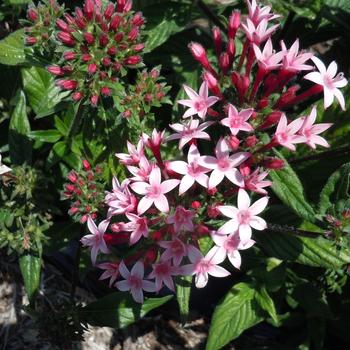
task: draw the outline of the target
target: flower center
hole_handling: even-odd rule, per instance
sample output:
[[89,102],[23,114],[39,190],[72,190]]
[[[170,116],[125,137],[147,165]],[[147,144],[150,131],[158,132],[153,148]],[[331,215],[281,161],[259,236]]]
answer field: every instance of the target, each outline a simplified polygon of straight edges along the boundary
[[148,187],[148,197],[153,198],[158,198],[162,193],[161,187],[158,185],[155,185]]
[[206,103],[202,100],[198,100],[200,101],[196,101],[194,104],[194,108],[198,111],[200,111],[206,108]]
[[199,273],[204,273],[208,272],[208,271],[212,265],[211,261],[203,260],[199,262],[196,267],[196,271]]
[[168,264],[164,263],[160,264],[157,264],[154,268],[156,275],[169,275],[170,273],[170,268]]
[[129,276],[128,281],[129,284],[131,289],[141,289],[142,287],[142,281],[139,277],[135,276]]
[[172,244],[171,249],[173,255],[180,255],[180,254],[184,255],[184,248],[180,242],[176,241],[175,240]]
[[249,211],[247,210],[240,210],[238,213],[238,220],[240,224],[249,224],[251,217],[251,215]]
[[242,125],[243,121],[243,118],[238,116],[230,120],[230,125],[232,128],[236,128]]
[[288,142],[289,136],[286,132],[282,132],[277,135],[278,141],[283,143]]
[[220,158],[222,159],[218,159],[218,167],[222,170],[226,170],[230,168],[230,160],[227,158]]
[[233,236],[229,238],[224,242],[224,248],[229,252],[233,252],[231,251],[237,250],[237,248],[239,241],[238,237],[234,236]]
[[325,76],[324,78],[324,82],[327,88],[332,89],[334,88],[334,83],[333,79],[329,76]]

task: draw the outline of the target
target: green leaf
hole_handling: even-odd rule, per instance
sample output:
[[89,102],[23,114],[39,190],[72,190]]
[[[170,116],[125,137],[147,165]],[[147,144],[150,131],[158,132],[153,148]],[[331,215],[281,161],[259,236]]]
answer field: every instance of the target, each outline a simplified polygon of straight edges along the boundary
[[262,309],[266,311],[272,319],[277,326],[279,323],[279,319],[276,310],[275,305],[273,300],[264,285],[262,287],[257,289],[257,291],[255,295],[255,299],[258,303]]
[[28,133],[29,138],[38,141],[50,143],[56,143],[62,136],[62,135],[58,130],[52,129],[50,130],[44,130],[32,131]]
[[49,115],[55,112],[57,110],[55,108],[62,99],[67,96],[67,92],[60,92],[60,89],[55,85],[53,76],[43,68],[35,67],[29,68],[22,68],[22,76],[24,89],[28,97],[29,103],[32,108],[37,115],[37,118],[41,118]]
[[9,128],[9,144],[11,163],[20,165],[26,162],[31,164],[32,154],[32,141],[28,138],[28,134],[30,131],[30,126],[26,110],[26,99],[23,91],[20,91],[16,105],[11,117]]
[[176,296],[179,307],[181,320],[182,320],[182,323],[186,323],[188,318],[189,311],[190,291],[191,293],[192,276],[179,276],[176,280]]
[[123,328],[135,322],[143,317],[152,310],[159,307],[169,301],[173,296],[167,296],[160,298],[146,298],[143,304],[139,304],[133,301],[129,294],[118,292],[114,292],[82,308],[81,314],[83,321],[96,326],[106,326],[116,328]]
[[[341,199],[349,199],[349,190],[350,168],[350,163],[347,163],[342,166],[330,176],[326,184],[322,190],[320,195],[319,210],[320,214],[324,215],[330,207],[332,207],[333,203]],[[335,198],[330,198],[336,190]]]
[[255,235],[255,239],[264,251],[266,251],[269,255],[277,258],[283,260],[296,262],[305,265],[316,267],[321,267],[333,269],[338,268],[350,263],[350,249],[337,247],[334,242],[322,237],[313,238],[297,236],[291,234],[271,232],[272,231],[266,231]]
[[316,219],[314,210],[310,204],[306,200],[304,194],[304,190],[302,185],[297,175],[285,159],[283,158],[282,154],[275,150],[276,155],[280,158],[284,160],[285,164],[284,168],[280,170],[272,170],[268,173],[273,181],[272,188],[275,193],[279,198],[286,206],[290,208],[300,217],[313,223]]
[[216,350],[221,348],[232,340],[236,338],[245,330],[253,326],[262,321],[261,311],[254,300],[255,294],[254,286],[246,283],[239,283],[233,287],[215,309],[210,326],[208,339],[206,347],[207,350]]
[[39,288],[40,282],[41,260],[39,257],[32,255],[28,254],[20,257],[19,262],[20,268],[24,282],[25,289],[28,295],[29,301],[32,303],[35,296]]
[[24,41],[24,33],[23,29],[14,32],[2,40],[0,42],[0,64],[11,65],[17,65],[22,64],[26,62],[26,55],[24,50],[25,46]]
[[188,20],[189,20],[190,8],[191,4],[181,4],[177,1],[168,1],[162,4],[155,4],[143,8],[143,13],[147,21],[147,28],[151,28],[146,32],[147,36],[147,39],[145,43],[145,52],[150,52],[164,43],[170,38],[170,36],[184,30]]

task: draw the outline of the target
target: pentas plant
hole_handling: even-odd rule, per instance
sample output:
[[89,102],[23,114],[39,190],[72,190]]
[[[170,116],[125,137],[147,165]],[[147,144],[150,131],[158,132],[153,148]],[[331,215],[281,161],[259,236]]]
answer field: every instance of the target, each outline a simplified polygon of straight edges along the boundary
[[[100,279],[110,279],[110,285],[122,291],[129,291],[137,302],[143,302],[143,292],[158,292],[164,287],[174,291],[174,277],[194,275],[196,287],[201,288],[207,284],[209,276],[224,277],[230,275],[230,265],[238,270],[241,265],[240,251],[254,246],[253,230],[263,231],[268,226],[261,216],[268,204],[267,188],[273,183],[267,179],[269,169],[283,168],[283,160],[270,156],[271,149],[280,146],[294,152],[297,143],[305,144],[312,148],[330,146],[319,134],[328,129],[332,124],[315,124],[317,107],[313,107],[309,115],[294,117],[290,108],[309,98],[324,93],[325,109],[336,99],[344,109],[344,99],[339,89],[348,83],[342,74],[337,74],[337,66],[334,61],[328,68],[310,53],[300,52],[298,40],[288,50],[282,41],[279,52],[273,49],[271,37],[279,25],[270,23],[278,18],[268,6],[262,7],[254,1],[247,1],[249,13],[241,24],[241,13],[233,12],[228,21],[227,44],[223,47],[223,35],[217,27],[213,29],[217,63],[211,62],[201,44],[191,43],[190,49],[194,57],[204,68],[203,81],[198,92],[187,86],[183,86],[189,98],[177,102],[186,107],[182,121],[170,125],[171,135],[154,130],[152,135],[142,135],[136,145],[128,143],[128,152],[115,154],[130,173],[122,182],[114,177],[112,191],[106,194],[105,203],[109,209],[105,217],[94,220],[90,217],[88,226],[90,233],[80,241],[91,250],[92,262],[104,271]],[[168,159],[166,150],[174,140],[184,157]],[[295,84],[300,75],[301,79],[311,81],[315,84],[298,94],[299,86]],[[236,56],[235,50],[238,33],[243,36],[243,52]],[[209,249],[204,249],[201,243],[205,237],[210,242]]]

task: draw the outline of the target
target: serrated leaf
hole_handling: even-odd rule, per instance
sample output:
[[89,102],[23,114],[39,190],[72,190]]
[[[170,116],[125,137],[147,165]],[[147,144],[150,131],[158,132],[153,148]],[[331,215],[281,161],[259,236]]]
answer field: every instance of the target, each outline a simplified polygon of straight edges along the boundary
[[25,289],[29,299],[31,303],[39,288],[40,282],[41,258],[33,255],[28,254],[20,257],[19,260],[19,264],[22,275],[24,282]]
[[350,249],[342,248],[338,248],[333,241],[328,240],[322,237],[314,238],[296,236],[292,234],[278,233],[269,231],[265,231],[254,236],[256,240],[263,250],[267,252],[271,256],[275,257],[282,260],[296,262],[305,265],[316,267],[321,267],[333,269],[338,268],[350,263]]
[[269,174],[273,182],[272,187],[273,191],[286,206],[290,208],[300,217],[306,220],[311,222],[315,222],[315,217],[316,213],[310,204],[306,200],[304,194],[304,190],[302,185],[297,175],[282,155],[282,154],[275,150],[276,155],[280,158],[284,160],[285,164],[284,168],[279,170],[271,170]]
[[44,69],[39,67],[33,67],[29,68],[22,68],[22,76],[24,89],[28,97],[29,103],[32,108],[37,115],[37,118],[41,118],[51,114],[55,112],[55,108],[58,104],[67,94],[67,92],[62,92],[55,84],[53,76],[48,72]]
[[180,316],[182,321],[182,323],[186,323],[188,318],[189,310],[190,293],[191,293],[192,276],[179,276],[176,280],[176,296],[180,312]]
[[82,308],[81,315],[84,321],[92,325],[99,326],[106,326],[116,328],[123,328],[135,322],[143,317],[152,310],[164,304],[170,300],[173,296],[167,296],[160,298],[146,298],[143,304],[139,304],[133,301],[129,294],[118,292],[114,292]]
[[17,103],[10,120],[9,131],[9,147],[10,153],[11,163],[21,165],[26,162],[29,164],[31,163],[32,155],[32,141],[28,138],[28,134],[30,131],[30,126],[26,110],[26,99],[23,91],[20,91],[18,97]]
[[210,326],[208,340],[206,346],[206,350],[216,350],[221,348],[232,340],[236,338],[244,331],[262,321],[263,317],[260,315],[260,311],[254,300],[255,293],[254,286],[246,283],[239,283],[233,287],[215,309]]

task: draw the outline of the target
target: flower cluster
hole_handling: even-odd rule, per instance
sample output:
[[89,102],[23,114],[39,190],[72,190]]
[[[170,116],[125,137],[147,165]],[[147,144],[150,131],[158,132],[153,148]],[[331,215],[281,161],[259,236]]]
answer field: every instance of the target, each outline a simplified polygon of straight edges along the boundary
[[49,51],[51,45],[55,38],[55,32],[56,22],[62,15],[64,11],[63,7],[58,4],[56,0],[46,0],[36,6],[33,4],[28,8],[27,13],[27,18],[29,22],[29,26],[25,28],[26,35],[25,40],[26,44],[35,48],[39,50],[42,54],[46,51]]
[[91,105],[96,106],[102,97],[111,95],[120,76],[125,76],[127,68],[139,67],[143,61],[140,55],[144,48],[144,44],[140,41],[141,37],[140,32],[144,24],[144,19],[141,13],[134,13],[131,9],[132,1],[119,0],[115,3],[109,2],[104,6],[101,0],[85,0],[83,8],[77,7],[73,14],[66,13],[56,21],[57,29],[57,39],[60,43],[61,60],[55,65],[49,66],[48,70],[57,77],[57,83],[62,89],[72,91],[72,98],[75,102],[87,97]]
[[151,109],[151,107],[160,107],[162,103],[167,103],[168,101],[166,95],[170,89],[165,82],[160,82],[161,78],[159,68],[154,68],[150,71],[145,70],[138,73],[136,80],[135,85],[129,85],[127,91],[125,91],[125,95],[121,97],[116,97],[116,107],[122,114],[125,118],[129,118],[133,116],[137,116],[140,118],[144,117]]
[[[339,88],[345,86],[348,81],[340,74],[336,75],[337,67],[333,62],[327,70],[322,62],[309,53],[299,52],[298,40],[288,50],[282,41],[279,53],[273,50],[271,36],[279,25],[269,25],[276,17],[268,6],[261,7],[254,1],[247,1],[249,13],[243,24],[239,12],[233,12],[229,19],[227,36],[228,42],[224,51],[222,35],[218,28],[213,29],[214,42],[218,65],[211,63],[205,50],[200,44],[192,43],[190,49],[194,57],[204,67],[203,82],[198,93],[188,86],[183,86],[189,98],[177,102],[188,108],[183,115],[184,121],[169,125],[173,133],[168,136],[163,132],[153,131],[152,135],[142,135],[136,145],[128,143],[128,152],[115,154],[131,174],[120,183],[117,178],[113,178],[113,188],[104,198],[109,212],[97,226],[91,217],[88,222],[90,234],[82,238],[83,245],[90,247],[92,260],[95,265],[99,253],[104,253],[103,260],[108,256],[111,260],[98,265],[103,270],[102,279],[110,278],[110,284],[122,291],[129,291],[137,302],[143,302],[143,291],[159,292],[164,286],[174,291],[174,276],[194,275],[196,287],[201,288],[207,284],[209,276],[224,277],[229,275],[229,265],[221,266],[227,258],[232,267],[239,269],[241,265],[240,251],[253,247],[252,229],[262,231],[268,226],[260,215],[268,205],[267,188],[272,184],[267,178],[269,169],[283,168],[283,160],[272,157],[270,153],[273,147],[282,146],[295,151],[295,144],[302,143],[314,148],[318,145],[328,147],[328,142],[318,134],[329,128],[330,124],[316,124],[316,106],[308,115],[289,120],[286,114],[293,105],[324,91],[326,108],[334,97],[345,107]],[[299,73],[313,70],[312,59],[319,71],[309,72],[304,78],[316,84],[297,95],[298,86],[293,84]],[[178,148],[184,157],[169,160],[162,148],[175,140],[178,144]],[[238,29],[246,36],[242,52],[237,58],[235,51]],[[204,237],[211,242],[207,250],[202,243]],[[251,196],[259,197],[252,204]],[[128,244],[130,249],[120,249]]]
[[93,170],[87,160],[83,160],[82,165],[82,169],[78,172],[73,170],[67,174],[67,178],[69,182],[65,185],[65,189],[62,194],[64,199],[69,199],[72,203],[71,207],[68,212],[75,220],[81,223],[85,223],[90,215],[91,218],[96,218],[98,213],[101,208],[103,199],[103,190],[102,169],[98,166]]

